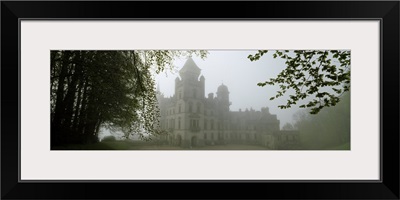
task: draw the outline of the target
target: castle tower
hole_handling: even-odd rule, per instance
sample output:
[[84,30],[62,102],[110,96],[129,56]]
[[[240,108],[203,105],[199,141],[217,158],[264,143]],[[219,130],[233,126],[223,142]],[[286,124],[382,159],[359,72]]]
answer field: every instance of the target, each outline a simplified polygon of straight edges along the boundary
[[175,84],[175,93],[179,99],[183,98],[184,99],[203,99],[204,97],[204,85],[205,80],[204,76],[201,76],[199,81],[199,78],[201,70],[196,64],[191,57],[185,63],[181,70],[179,72],[181,79],[177,78],[176,77]]
[[190,80],[198,80],[198,78],[200,74],[201,70],[196,64],[192,58],[189,58],[185,63],[181,70],[180,69],[179,73],[183,81]]
[[176,129],[176,134],[182,137],[182,146],[193,146],[199,142],[194,140],[199,140],[199,134],[203,128],[204,112],[205,86],[205,80],[204,76],[199,77],[201,70],[196,64],[192,58],[189,58],[179,72],[180,78],[175,79],[175,95],[177,99],[177,109],[178,129]]
[[229,99],[229,91],[227,86],[223,84],[222,84],[218,87],[217,92],[217,97],[219,104],[224,112],[229,112],[229,108],[230,104]]
[[230,117],[229,112],[230,103],[229,100],[229,91],[227,86],[223,84],[222,84],[218,87],[217,92],[218,112],[219,112],[218,127],[218,138],[221,144],[226,142],[228,138],[227,134],[229,129],[230,129],[229,124]]

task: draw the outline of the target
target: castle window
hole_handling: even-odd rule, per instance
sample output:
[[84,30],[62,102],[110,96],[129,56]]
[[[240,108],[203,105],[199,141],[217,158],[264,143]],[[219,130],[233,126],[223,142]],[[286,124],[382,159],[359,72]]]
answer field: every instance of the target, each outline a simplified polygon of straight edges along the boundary
[[181,117],[179,117],[178,120],[178,129],[181,129]]
[[189,112],[192,112],[192,106],[193,108],[192,102],[189,102]]
[[204,120],[204,129],[207,130],[207,120]]
[[211,120],[211,130],[214,130],[214,122],[215,121]]
[[214,133],[211,134],[211,139],[214,139]]
[[183,92],[179,91],[179,96],[178,94],[180,100],[181,98],[182,100],[182,93]]
[[207,139],[207,133],[204,134],[204,139]]
[[190,123],[191,128],[199,128],[199,120],[196,120],[192,119],[191,118]]
[[201,105],[200,103],[197,103],[197,113],[200,113]]
[[181,113],[181,104],[179,104],[179,113]]
[[195,88],[193,91],[193,97],[196,98],[197,98],[197,90]]

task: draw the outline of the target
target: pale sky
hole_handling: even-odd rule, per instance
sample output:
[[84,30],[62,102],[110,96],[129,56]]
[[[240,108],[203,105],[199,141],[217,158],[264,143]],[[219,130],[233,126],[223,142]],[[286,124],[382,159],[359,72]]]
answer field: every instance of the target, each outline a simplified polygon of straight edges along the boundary
[[[293,107],[291,109],[281,110],[277,106],[282,104],[286,104],[286,97],[281,97],[272,101],[268,99],[275,95],[279,88],[278,86],[270,86],[268,85],[263,87],[257,86],[257,83],[266,81],[277,76],[280,71],[285,68],[284,61],[279,59],[272,59],[272,52],[263,56],[260,60],[251,62],[246,56],[256,53],[256,51],[234,50],[219,50],[215,51],[209,51],[208,57],[203,60],[197,56],[192,58],[201,70],[201,74],[205,76],[205,96],[213,92],[215,97],[217,89],[222,83],[228,87],[230,94],[229,98],[232,103],[230,107],[230,111],[235,111],[253,108],[257,111],[264,107],[269,107],[271,114],[277,114],[281,127],[287,122],[293,123],[293,114],[301,108]],[[170,71],[161,73],[155,76],[157,84],[159,83],[161,92],[167,97],[172,96],[174,92],[175,77],[179,76],[177,72],[183,67],[186,59],[179,59],[174,62],[176,73]]]

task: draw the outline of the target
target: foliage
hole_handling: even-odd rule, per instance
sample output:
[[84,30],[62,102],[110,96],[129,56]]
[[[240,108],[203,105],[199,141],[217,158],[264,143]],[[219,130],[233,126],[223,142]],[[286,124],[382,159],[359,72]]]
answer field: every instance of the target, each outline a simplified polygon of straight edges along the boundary
[[298,111],[294,116],[294,120],[297,122],[293,125],[299,131],[300,135],[300,139],[303,146],[308,149],[350,149],[350,106],[350,94],[346,93],[341,97],[340,103],[337,104],[337,106],[324,109],[317,115],[312,115],[304,110]]
[[[312,99],[307,103],[303,103],[298,107],[303,108],[310,108],[310,114],[316,114],[325,107],[335,106],[340,100],[340,96],[349,91],[350,87],[350,51],[344,50],[296,50],[292,51],[286,50],[285,51],[277,50],[271,55],[275,58],[279,58],[285,60],[286,68],[279,73],[276,78],[270,78],[269,81],[258,83],[258,86],[273,85],[279,85],[280,89],[275,96],[269,98],[272,100],[281,97],[291,89],[294,94],[290,94],[286,104],[277,106],[283,110],[289,108],[294,105],[309,97]],[[265,50],[259,50],[256,54],[247,56],[252,61],[258,60],[269,51]]]
[[105,142],[116,141],[116,140],[115,136],[111,135],[110,136],[106,136],[100,141]]
[[294,130],[294,128],[292,124],[290,123],[285,123],[282,128],[282,130]]
[[154,78],[152,72],[158,73],[173,67],[172,63],[175,57],[189,56],[196,54],[203,58],[207,55],[207,51],[189,51],[144,50],[140,51],[51,51],[51,99],[51,132],[52,146],[64,143],[88,143],[97,141],[99,129],[103,127],[120,130],[125,133],[126,138],[133,134],[138,134],[143,140],[145,134],[155,134],[159,132],[158,123],[159,113],[156,95]]

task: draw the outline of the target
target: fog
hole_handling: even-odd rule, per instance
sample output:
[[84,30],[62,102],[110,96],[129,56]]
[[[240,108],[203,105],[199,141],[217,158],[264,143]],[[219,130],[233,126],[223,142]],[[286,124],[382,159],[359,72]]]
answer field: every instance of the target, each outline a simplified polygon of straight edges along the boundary
[[[51,83],[52,149],[75,149],[184,150],[188,149],[199,150],[287,150],[291,149],[314,150],[350,150],[350,94],[349,89],[350,79],[350,52],[333,50],[329,59],[328,52],[317,51],[314,60],[304,52],[305,61],[299,64],[291,59],[294,52],[286,51],[290,59],[285,61],[286,55],[273,59],[282,52],[266,54],[259,59],[260,53],[253,63],[248,57],[262,51],[227,50],[209,51],[209,55],[203,59],[195,56],[190,59],[184,58],[173,60],[171,70],[169,57],[183,55],[192,55],[179,52],[157,50],[149,53],[151,56],[162,59],[155,62],[140,59],[142,54],[131,51],[51,51]],[[314,76],[318,76],[315,84],[306,92],[313,95],[315,87],[343,84],[343,91],[336,88],[320,88],[322,92],[315,95],[324,105],[317,108],[312,108],[318,100],[305,104],[315,97],[296,97],[291,95],[310,85],[297,82],[301,76],[303,82]],[[286,62],[295,67],[302,65],[301,73],[292,78],[293,69],[286,69]],[[282,85],[261,87],[257,85],[278,77],[274,82]],[[166,70],[160,74],[151,71],[161,64]],[[155,86],[162,94],[157,101],[153,97]],[[288,91],[281,97],[270,101],[271,97],[279,97],[280,89]],[[316,65],[317,69],[308,68],[303,66]],[[160,113],[155,109],[158,103],[161,109]],[[286,82],[290,84],[291,90],[284,86]],[[342,93],[337,97],[330,92]],[[199,94],[208,97],[199,99]],[[309,108],[298,108],[298,104]],[[332,99],[323,98],[328,94]],[[339,64],[341,68],[337,69],[335,64]],[[321,81],[324,78],[332,81]],[[176,95],[175,88],[179,91]],[[283,110],[278,107],[288,108]],[[178,73],[184,67],[184,71]]]
[[[222,84],[227,86],[230,93],[229,97],[231,102],[230,111],[236,111],[250,109],[259,110],[263,107],[269,107],[271,114],[276,114],[280,123],[280,128],[286,123],[293,123],[293,114],[297,112],[300,108],[296,107],[282,110],[276,106],[286,103],[286,96],[270,101],[269,98],[275,95],[279,88],[278,86],[270,86],[268,85],[263,87],[257,86],[257,83],[266,81],[277,76],[285,67],[283,59],[276,59],[272,58],[271,53],[264,55],[259,61],[250,61],[247,56],[258,51],[230,50],[219,50],[217,51],[209,51],[208,56],[204,60],[196,56],[192,57],[196,64],[201,69],[201,73],[205,78],[205,94],[216,93],[218,87]],[[178,71],[182,68],[186,60],[184,57],[183,59],[176,59],[174,63],[174,70],[163,72],[155,76],[156,81],[159,85],[161,93],[168,97],[174,95],[175,79],[179,75]]]

